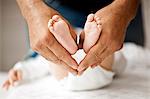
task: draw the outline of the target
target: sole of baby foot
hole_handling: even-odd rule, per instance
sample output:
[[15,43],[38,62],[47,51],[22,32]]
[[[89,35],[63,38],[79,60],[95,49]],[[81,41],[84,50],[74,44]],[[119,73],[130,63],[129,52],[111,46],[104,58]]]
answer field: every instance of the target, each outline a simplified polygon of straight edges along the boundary
[[71,54],[74,54],[77,50],[78,48],[76,43],[75,42],[75,41],[71,35],[70,30],[68,25],[60,16],[56,15],[55,14],[52,18],[52,19],[49,20],[48,27],[50,31],[55,37],[60,44]]
[[90,50],[90,48],[94,46],[99,39],[100,34],[102,29],[100,18],[95,18],[95,15],[93,14],[89,14],[87,18],[87,20],[84,27],[85,37],[83,47],[86,53],[87,52]]

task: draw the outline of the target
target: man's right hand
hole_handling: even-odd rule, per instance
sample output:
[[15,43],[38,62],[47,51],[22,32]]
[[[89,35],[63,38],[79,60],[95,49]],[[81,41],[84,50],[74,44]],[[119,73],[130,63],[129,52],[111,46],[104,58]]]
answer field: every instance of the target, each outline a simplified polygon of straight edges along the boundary
[[22,11],[25,9],[23,3],[27,6],[28,2],[30,2],[30,0],[26,0],[26,2],[19,0],[18,1],[18,3],[25,18],[27,22],[29,30],[30,44],[31,48],[35,51],[37,52],[48,60],[53,62],[57,64],[61,64],[63,67],[63,68],[72,73],[76,75],[77,74],[77,70],[78,65],[74,59],[71,56],[58,42],[52,34],[52,33],[49,32],[48,27],[47,25],[50,18],[54,15],[59,13],[52,9],[47,6],[43,1],[39,2],[34,2],[36,3],[32,5],[32,2],[29,8],[31,10],[29,11]]

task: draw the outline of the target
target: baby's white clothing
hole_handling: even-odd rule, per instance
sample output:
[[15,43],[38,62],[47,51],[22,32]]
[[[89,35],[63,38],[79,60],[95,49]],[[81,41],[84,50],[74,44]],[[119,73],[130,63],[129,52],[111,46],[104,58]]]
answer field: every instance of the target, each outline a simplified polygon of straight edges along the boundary
[[[70,73],[69,72],[68,76],[63,79],[64,80],[58,81],[65,89],[80,91],[83,90],[90,90],[94,89],[101,88],[110,84],[112,83],[113,77],[115,74],[119,74],[119,75],[124,71],[126,63],[126,60],[123,55],[121,51],[117,52],[116,52],[114,56],[116,56],[115,57],[113,65],[113,71],[109,71],[102,68],[103,67],[98,66],[94,68],[93,69],[89,67],[81,76],[75,76]],[[14,69],[20,69],[23,73],[23,80],[30,80],[35,79],[46,76],[46,75],[50,74],[51,68],[50,70],[50,65],[52,65],[54,64],[46,60],[41,56],[38,56],[37,58],[26,61],[21,62],[17,63],[14,67]],[[84,58],[86,54],[85,53],[83,50],[78,50],[76,54],[72,56],[78,63]]]
[[32,58],[25,61],[21,61],[15,64],[14,69],[18,69],[22,71],[23,76],[22,79],[25,80],[32,80],[46,76],[46,75],[50,74],[50,68],[49,64],[50,65],[48,61],[46,59],[39,55],[40,56],[35,57],[37,58]]

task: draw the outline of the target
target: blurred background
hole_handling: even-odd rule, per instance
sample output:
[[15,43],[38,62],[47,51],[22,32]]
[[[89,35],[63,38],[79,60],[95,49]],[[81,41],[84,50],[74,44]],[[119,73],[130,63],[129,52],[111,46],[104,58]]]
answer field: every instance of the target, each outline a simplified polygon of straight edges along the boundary
[[[10,69],[16,62],[20,60],[25,56],[29,49],[28,31],[27,26],[21,14],[17,4],[16,1],[17,0],[0,0],[0,70],[2,71],[6,71]],[[150,9],[149,4],[150,6],[150,0],[141,0],[142,3],[138,11],[137,17],[136,18],[131,24],[133,28],[135,29],[131,28],[128,29],[129,33],[133,32],[134,33],[133,38],[135,34],[136,35],[137,32],[143,33],[146,35],[138,35],[140,36],[136,38],[139,39],[137,43],[143,45],[144,45],[149,48],[150,48],[150,27],[149,29],[150,23],[150,17],[149,19],[150,13]],[[141,40],[140,37],[143,38],[145,37],[145,41]],[[131,41],[129,40],[127,39],[127,41]],[[140,43],[142,42],[143,44]],[[128,34],[127,35],[128,37]]]
[[17,60],[19,60],[24,56],[28,49],[27,40],[27,27],[23,18],[21,15],[20,11],[16,2],[16,0],[0,0],[0,70],[5,70],[3,71],[10,69]]

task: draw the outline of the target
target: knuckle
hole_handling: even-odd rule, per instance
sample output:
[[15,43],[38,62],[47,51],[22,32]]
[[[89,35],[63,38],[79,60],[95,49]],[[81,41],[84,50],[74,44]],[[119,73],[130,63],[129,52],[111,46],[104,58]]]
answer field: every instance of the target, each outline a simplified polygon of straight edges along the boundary
[[57,59],[51,61],[54,63],[58,64],[62,64],[62,60],[61,60],[57,58]]
[[65,56],[63,55],[58,55],[58,58],[61,60],[65,59]]

